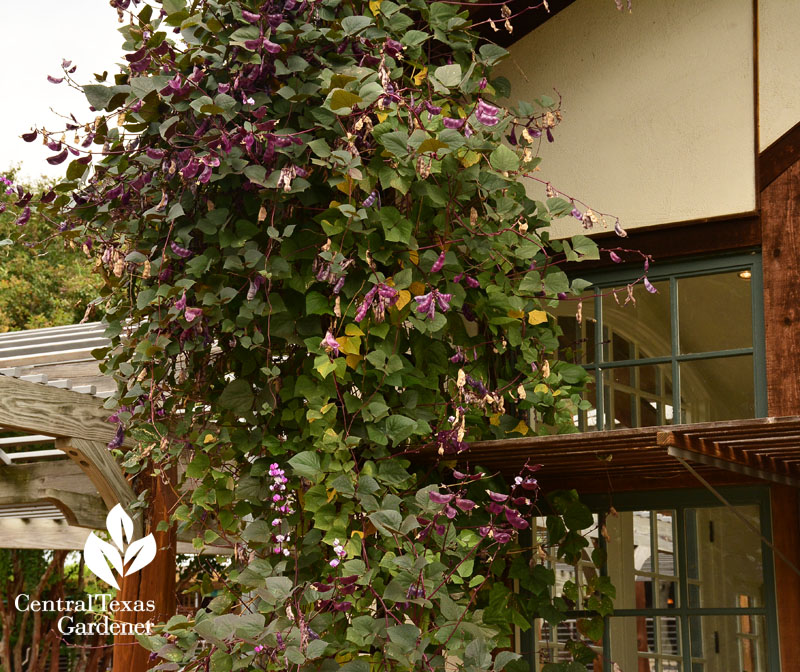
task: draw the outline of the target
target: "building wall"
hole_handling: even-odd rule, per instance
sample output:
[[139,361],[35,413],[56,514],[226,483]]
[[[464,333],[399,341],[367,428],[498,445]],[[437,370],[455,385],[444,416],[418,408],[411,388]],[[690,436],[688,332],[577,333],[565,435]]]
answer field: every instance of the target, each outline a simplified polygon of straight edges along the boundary
[[[595,210],[619,216],[626,229],[752,211],[756,206],[755,169],[754,56],[753,0],[637,0],[632,13],[618,13],[612,1],[578,0],[510,47],[512,58],[505,62],[501,72],[512,82],[512,101],[531,100],[558,90],[563,100],[563,121],[555,130],[555,143],[541,143],[542,169],[536,176],[551,181],[555,188],[583,201]],[[563,220],[558,232],[563,236],[581,230],[579,222]],[[545,188],[532,182],[530,192],[541,199]]]
[[800,121],[800,88],[797,77],[797,67],[800,63],[800,41],[796,38],[800,32],[800,4],[795,0],[761,0],[758,4],[759,109],[760,149],[765,149]]

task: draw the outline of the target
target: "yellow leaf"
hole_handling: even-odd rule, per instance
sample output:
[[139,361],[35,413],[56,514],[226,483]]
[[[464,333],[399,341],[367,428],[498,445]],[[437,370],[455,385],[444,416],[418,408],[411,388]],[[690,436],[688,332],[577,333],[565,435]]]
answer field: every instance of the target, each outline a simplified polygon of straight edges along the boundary
[[425,294],[425,287],[422,283],[414,281],[416,282],[412,282],[409,288],[412,294],[416,296]]
[[412,263],[416,265],[420,264],[419,263],[419,256],[417,251],[415,250],[410,250],[409,253],[409,258]]
[[203,443],[206,444],[207,444],[213,441],[214,440],[214,436],[210,433],[205,435]]
[[350,323],[345,326],[345,333],[349,336],[363,336],[364,333],[356,324]]
[[420,72],[413,77],[413,81],[416,86],[421,86],[423,82],[427,75],[428,69],[426,66]]
[[355,370],[363,358],[363,356],[355,354],[348,354],[346,357],[346,365]]
[[480,153],[475,152],[469,149],[459,160],[463,167],[468,168],[475,164],[479,162],[482,156]]
[[337,184],[337,188],[345,194],[349,196],[352,191],[352,182],[351,178],[347,177],[344,181]]
[[380,8],[383,0],[370,0],[369,7],[374,16],[377,17],[380,13]]
[[495,426],[499,426],[500,422],[501,414],[499,413],[495,413],[497,414],[493,414],[490,418],[490,424]]
[[524,316],[524,311],[520,310],[509,310],[507,314],[509,318],[510,317],[518,319],[522,319]]
[[347,355],[358,355],[360,351],[361,339],[360,337],[340,337],[337,339],[340,345],[340,351],[345,353]]
[[377,116],[379,122],[381,123],[385,121],[388,117],[388,113],[386,112],[376,112],[376,118]]
[[535,325],[543,323],[547,321],[548,317],[546,312],[542,310],[532,310],[528,315],[528,320],[527,320],[530,325]]
[[364,535],[363,531],[359,530],[353,530],[351,533],[351,537],[355,536],[359,536],[362,539],[364,539]]
[[333,488],[327,491],[327,502],[329,503],[333,500],[336,495],[336,489]]
[[528,425],[524,421],[520,421],[517,426],[510,431],[519,433],[525,435],[528,433],[529,429]]
[[411,293],[406,290],[400,290],[397,302],[396,302],[394,307],[401,310],[408,304],[411,299]]
[[320,410],[320,413],[324,415],[327,411],[331,409],[335,405],[332,403],[327,403],[329,404],[325,404]]

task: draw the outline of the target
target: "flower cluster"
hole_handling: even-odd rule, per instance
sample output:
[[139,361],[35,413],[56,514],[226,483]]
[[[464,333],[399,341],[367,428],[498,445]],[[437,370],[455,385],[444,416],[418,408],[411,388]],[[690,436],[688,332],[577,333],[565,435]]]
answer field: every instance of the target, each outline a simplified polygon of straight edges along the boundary
[[6,185],[5,193],[8,195],[15,193],[13,187],[12,189],[13,181],[5,176],[0,176],[0,183]]
[[338,538],[334,539],[333,546],[333,550],[337,557],[330,560],[329,564],[332,568],[336,568],[340,563],[340,559],[346,558],[347,553],[343,546]]
[[358,308],[354,318],[356,322],[360,322],[365,319],[371,307],[376,321],[380,323],[385,319],[385,312],[387,308],[393,306],[397,301],[399,297],[399,292],[394,288],[384,283],[379,283],[368,291]]
[[437,305],[443,313],[449,310],[453,295],[448,293],[442,293],[435,289],[426,294],[414,297],[414,300],[418,303],[416,311],[424,315],[429,319],[434,319]]
[[[280,528],[284,522],[284,518],[293,512],[286,490],[288,479],[285,475],[285,470],[281,469],[277,463],[271,463],[269,469],[269,475],[273,480],[269,487],[270,492],[272,492],[271,500],[272,510],[281,515],[274,518],[271,522],[273,528]],[[289,545],[291,541],[291,535],[286,531],[272,534],[273,552],[276,555],[290,556]]]

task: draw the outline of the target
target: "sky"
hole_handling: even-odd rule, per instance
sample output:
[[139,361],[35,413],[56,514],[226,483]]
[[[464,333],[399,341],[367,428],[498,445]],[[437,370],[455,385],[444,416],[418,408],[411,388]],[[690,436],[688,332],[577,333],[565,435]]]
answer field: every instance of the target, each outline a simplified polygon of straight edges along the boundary
[[52,112],[51,108],[66,114],[73,113],[80,122],[92,121],[93,117],[82,94],[63,83],[55,86],[47,81],[47,75],[61,77],[61,62],[65,57],[78,67],[73,77],[82,84],[94,82],[93,73],[108,70],[110,78],[119,69],[115,64],[122,59],[122,43],[116,11],[110,7],[107,0],[0,0],[0,175],[4,175],[11,166],[20,165],[20,174],[26,179],[34,179],[42,175],[60,177],[66,169],[68,162],[52,167],[44,160],[53,154],[41,143],[41,137],[32,143],[25,143],[19,136],[35,126],[43,126],[49,130],[63,130],[65,122]]

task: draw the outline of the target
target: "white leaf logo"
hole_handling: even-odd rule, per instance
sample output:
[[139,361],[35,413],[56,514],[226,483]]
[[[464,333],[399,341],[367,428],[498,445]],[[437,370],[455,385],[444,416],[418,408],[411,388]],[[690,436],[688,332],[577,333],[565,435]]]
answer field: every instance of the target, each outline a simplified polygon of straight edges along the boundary
[[[99,578],[117,589],[120,588],[112,568],[121,576],[131,575],[151,563],[157,552],[156,543],[152,533],[139,540],[133,540],[134,522],[119,503],[108,513],[106,520],[107,529],[114,545],[107,543],[91,532],[85,543],[84,550],[84,558],[86,566]],[[127,571],[123,568],[128,565]]]

